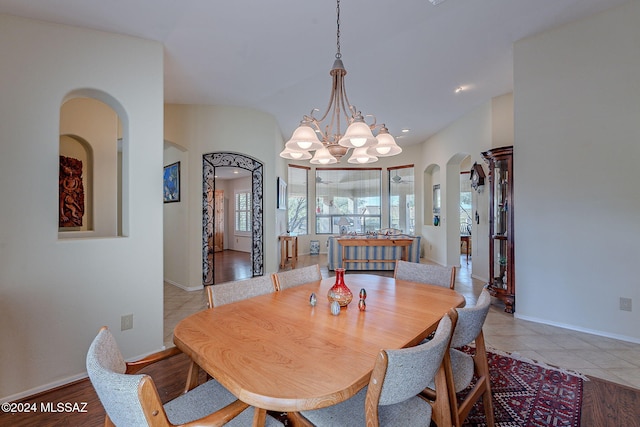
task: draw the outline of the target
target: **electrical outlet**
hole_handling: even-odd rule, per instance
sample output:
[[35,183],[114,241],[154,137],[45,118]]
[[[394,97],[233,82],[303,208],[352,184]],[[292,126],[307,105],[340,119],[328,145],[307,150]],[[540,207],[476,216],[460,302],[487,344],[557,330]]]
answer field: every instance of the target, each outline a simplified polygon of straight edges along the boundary
[[129,314],[127,315],[123,315],[121,318],[121,331],[123,331],[133,329],[133,314]]
[[620,310],[625,311],[632,311],[632,299],[630,298],[626,298],[620,297]]

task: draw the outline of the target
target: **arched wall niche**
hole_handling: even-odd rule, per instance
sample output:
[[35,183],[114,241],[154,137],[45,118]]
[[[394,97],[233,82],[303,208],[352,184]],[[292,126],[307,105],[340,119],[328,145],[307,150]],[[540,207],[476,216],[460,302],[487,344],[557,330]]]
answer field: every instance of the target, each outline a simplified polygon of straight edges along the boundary
[[263,176],[264,166],[262,162],[244,154],[229,152],[217,152],[203,155],[203,221],[202,244],[203,268],[203,285],[214,285],[214,249],[212,244],[214,228],[214,217],[213,196],[215,189],[215,167],[234,167],[248,170],[252,176],[252,232],[251,259],[253,276],[262,276],[264,272],[264,247],[263,214]]
[[129,119],[123,106],[115,97],[103,91],[89,88],[81,88],[70,91],[63,99],[60,106],[60,135],[72,135],[78,140],[82,140],[91,150],[92,160],[87,172],[91,177],[91,199],[85,199],[86,204],[92,206],[91,229],[74,232],[59,232],[59,238],[112,237],[129,235],[128,195],[129,191]]

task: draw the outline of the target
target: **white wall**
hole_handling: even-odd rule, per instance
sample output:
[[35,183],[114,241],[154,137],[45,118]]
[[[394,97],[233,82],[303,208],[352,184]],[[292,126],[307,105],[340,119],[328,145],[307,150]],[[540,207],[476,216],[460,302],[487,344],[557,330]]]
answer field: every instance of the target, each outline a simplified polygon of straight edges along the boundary
[[[425,142],[422,147],[421,162],[422,169],[416,172],[418,176],[423,176],[423,171],[436,166],[441,168],[431,184],[440,184],[442,201],[441,214],[441,225],[436,227],[431,220],[432,212],[424,212],[426,222],[421,231],[429,243],[425,248],[425,258],[444,265],[458,265],[460,260],[459,219],[459,182],[460,164],[467,155],[471,156],[471,164],[478,162],[487,170],[486,164],[483,160],[480,153],[492,147],[492,122],[501,120],[492,116],[510,114],[508,99],[510,95],[505,95],[506,99],[501,103],[502,108],[493,112],[493,101],[488,101],[449,126]],[[488,187],[482,193],[474,192],[473,196],[474,210],[478,211],[480,218],[480,224],[473,223],[472,234],[472,276],[485,282],[488,278]],[[426,192],[431,195],[431,189]]]
[[[0,94],[0,183],[0,344],[0,398],[4,400],[35,392],[84,375],[86,351],[100,326],[107,325],[112,329],[126,358],[160,349],[163,340],[162,261],[162,62],[162,45],[138,39],[0,15]],[[87,93],[98,91],[111,95],[102,100],[113,104],[123,120],[129,159],[124,172],[129,183],[126,199],[125,238],[58,239],[58,167],[60,108],[67,94],[77,89],[85,89]],[[134,313],[134,329],[120,333],[120,316]]]
[[[640,281],[637,270],[640,254],[637,238],[640,234],[640,194],[637,175],[640,149],[640,1],[630,1],[621,6],[586,19],[515,43],[515,107],[514,188],[516,248],[516,314],[521,317],[640,342]],[[619,311],[619,297],[633,298],[633,312]]]
[[283,145],[281,133],[275,119],[270,115],[254,110],[236,107],[167,104],[165,108],[165,139],[185,147],[190,166],[188,172],[182,174],[183,184],[193,189],[184,200],[187,213],[185,252],[187,256],[187,262],[182,266],[183,272],[174,274],[186,278],[187,283],[179,283],[182,287],[193,289],[202,287],[202,156],[207,153],[220,152],[243,153],[264,163],[264,273],[268,274],[277,270],[279,249],[277,236],[276,189],[276,176],[283,176],[286,170],[284,162],[278,155]]
[[164,280],[179,287],[185,287],[188,282],[188,273],[185,267],[188,263],[188,236],[186,232],[188,228],[188,216],[187,201],[193,187],[184,179],[189,176],[190,168],[189,158],[185,148],[179,145],[164,141],[163,165],[166,166],[180,161],[180,202],[164,203],[163,208],[163,272]]

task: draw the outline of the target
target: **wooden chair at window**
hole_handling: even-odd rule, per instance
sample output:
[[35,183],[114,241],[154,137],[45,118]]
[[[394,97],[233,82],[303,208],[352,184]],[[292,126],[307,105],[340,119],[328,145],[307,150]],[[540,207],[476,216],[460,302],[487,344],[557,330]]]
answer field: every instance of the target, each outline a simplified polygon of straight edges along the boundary
[[394,276],[395,279],[410,281],[420,283],[431,284],[450,288],[454,289],[455,285],[456,271],[456,266],[446,267],[438,265],[416,263],[398,260],[395,267]]

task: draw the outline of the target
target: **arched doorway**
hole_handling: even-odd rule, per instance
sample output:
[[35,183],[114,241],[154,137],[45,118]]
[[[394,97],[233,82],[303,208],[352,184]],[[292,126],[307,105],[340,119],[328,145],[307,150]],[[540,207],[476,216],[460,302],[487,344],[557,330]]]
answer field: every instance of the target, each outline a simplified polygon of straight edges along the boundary
[[251,256],[252,272],[253,276],[260,276],[264,274],[264,253],[263,210],[263,163],[249,156],[243,154],[226,152],[203,154],[203,231],[202,235],[203,271],[203,285],[212,285],[214,280],[214,247],[211,243],[214,231],[214,217],[213,196],[215,189],[215,167],[234,167],[244,169],[251,172],[252,190],[252,235]]

